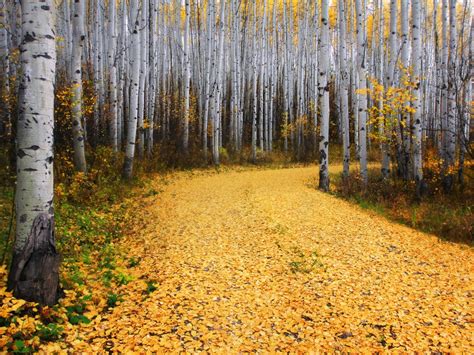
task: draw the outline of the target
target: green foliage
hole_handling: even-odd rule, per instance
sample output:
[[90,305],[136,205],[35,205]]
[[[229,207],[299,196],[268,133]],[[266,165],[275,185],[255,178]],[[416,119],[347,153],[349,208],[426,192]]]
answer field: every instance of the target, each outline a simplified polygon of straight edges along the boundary
[[147,286],[146,290],[147,294],[150,294],[157,290],[157,286],[155,285],[154,281],[147,280],[149,281],[146,282]]
[[65,264],[68,265],[68,274],[69,278],[67,280],[74,285],[84,285],[84,276],[78,265],[73,262],[69,263],[71,264]]
[[220,148],[219,149],[219,153],[221,162],[224,163],[229,161],[229,155],[227,149],[223,147],[222,147]]
[[71,324],[76,325],[81,323],[88,324],[92,321],[87,317],[84,314],[86,308],[86,304],[84,302],[80,302],[76,304],[71,306],[66,307],[67,315],[68,319]]
[[58,340],[61,336],[64,329],[63,327],[58,325],[59,324],[51,323],[45,326],[43,325],[38,325],[36,334],[38,335],[41,340],[46,341],[53,341]]
[[125,285],[129,283],[129,282],[133,280],[133,277],[129,275],[125,274],[121,272],[115,276],[115,280],[118,286],[119,285]]
[[115,251],[112,245],[108,244],[103,247],[101,251],[100,257],[99,268],[115,269],[116,265],[115,264]]
[[297,247],[293,247],[292,251],[294,255],[297,259],[289,262],[289,266],[292,273],[309,273],[313,271],[317,268],[324,267],[323,263],[320,261],[318,253],[314,251],[307,255]]
[[111,308],[115,307],[118,303],[122,301],[122,297],[119,295],[114,293],[110,293],[107,297],[107,305],[110,309]]
[[113,279],[114,279],[114,275],[112,271],[110,270],[106,270],[102,275],[102,280],[103,284],[107,287],[110,287]]
[[14,355],[15,354],[26,354],[33,353],[34,349],[31,347],[26,345],[24,341],[22,340],[15,340],[11,347],[10,346],[10,351],[12,351]]
[[139,265],[140,261],[138,258],[131,257],[129,260],[128,265],[130,267],[134,267],[138,265]]

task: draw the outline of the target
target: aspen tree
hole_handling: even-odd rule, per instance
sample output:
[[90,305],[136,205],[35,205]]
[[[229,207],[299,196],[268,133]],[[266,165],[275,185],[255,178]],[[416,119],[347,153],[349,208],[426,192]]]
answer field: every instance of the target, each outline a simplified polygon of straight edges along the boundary
[[[54,22],[55,2],[51,0],[22,0],[21,79],[17,128],[17,181],[15,198],[16,214],[16,237],[14,246],[12,266],[9,277],[9,287],[16,296],[45,305],[53,305],[58,300],[59,280],[58,276],[59,258],[55,250],[54,229],[54,209],[53,205],[54,189],[53,167],[54,155],[53,150],[54,136],[54,90],[56,59],[56,48]],[[29,260],[31,253],[36,253],[38,248],[47,249],[47,255],[41,257],[42,265]],[[34,274],[34,279],[29,278]]]
[[85,153],[85,137],[83,125],[82,100],[82,79],[82,59],[85,37],[84,24],[85,4],[85,0],[75,0],[74,5],[73,28],[73,35],[72,78],[72,102],[72,125],[73,135],[74,161],[76,169],[81,172],[87,172],[87,167]]
[[[409,8],[408,4],[410,0],[400,0],[400,8],[401,46],[401,64],[406,73],[403,75],[407,81],[410,76],[410,67],[409,58],[410,52],[409,29]],[[401,132],[402,145],[400,161],[399,160],[401,176],[407,181],[411,176],[410,164],[410,150],[411,142],[410,115],[404,112],[401,116],[400,128]]]
[[8,43],[7,17],[5,13],[6,5],[5,0],[0,0],[0,133],[3,133],[4,137],[9,139],[11,135],[11,117],[8,99],[10,95],[10,86],[9,81],[10,63]]
[[109,36],[108,58],[109,76],[110,110],[110,140],[114,151],[118,152],[118,138],[117,95],[117,70],[116,47],[117,42],[116,23],[116,5],[115,0],[109,0],[109,16],[108,20],[109,24]]
[[445,175],[443,181],[444,188],[448,193],[452,190],[454,182],[454,177],[453,170],[455,162],[456,138],[457,101],[456,103],[457,96],[456,73],[457,39],[456,20],[456,0],[449,0],[449,53],[447,69],[448,80],[447,89],[447,110],[445,134],[446,145],[445,160]]
[[321,100],[321,126],[319,146],[320,161],[319,182],[319,188],[325,191],[329,191],[329,169],[328,165],[329,155],[329,109],[330,111],[329,100],[328,71],[329,67],[329,0],[322,0],[321,7],[321,35],[319,49],[320,64],[319,69],[319,78],[318,89]]
[[133,169],[133,162],[135,155],[136,137],[138,117],[138,103],[139,87],[140,65],[140,34],[139,36],[140,24],[139,17],[140,13],[138,4],[139,0],[131,0],[130,3],[131,12],[130,31],[131,42],[130,59],[130,101],[129,105],[130,113],[127,121],[127,134],[125,150],[125,159],[123,169],[123,174],[126,179],[130,179],[132,177]]
[[185,28],[183,42],[184,80],[184,114],[183,137],[183,149],[185,153],[188,153],[189,139],[189,114],[190,106],[190,80],[191,72],[190,53],[190,48],[189,44],[190,40],[190,0],[185,0]]
[[346,23],[345,0],[339,0],[338,4],[339,16],[339,47],[341,83],[341,116],[343,140],[343,176],[347,177],[349,175],[350,153],[349,111],[348,104],[348,81],[347,60],[346,37]]
[[143,158],[145,150],[145,128],[144,126],[146,118],[145,99],[145,94],[148,65],[148,0],[142,0],[141,4],[139,25],[140,57],[140,63],[138,107],[138,118],[137,123],[138,137],[137,141],[139,158]]
[[413,47],[412,60],[413,74],[415,82],[413,93],[414,99],[413,106],[415,111],[413,117],[413,149],[414,175],[417,186],[417,195],[420,196],[423,192],[424,187],[422,161],[422,122],[420,102],[421,76],[420,76],[422,57],[421,45],[422,41],[421,36],[421,16],[420,12],[421,8],[420,0],[412,0],[412,49]]
[[363,15],[364,10],[360,0],[355,0],[357,44],[357,63],[358,85],[359,94],[358,97],[359,148],[360,170],[363,182],[366,185],[368,181],[367,162],[367,133],[366,129],[367,117],[367,98],[365,93],[366,85],[366,58],[367,52],[365,36],[365,27],[363,21],[364,16]]

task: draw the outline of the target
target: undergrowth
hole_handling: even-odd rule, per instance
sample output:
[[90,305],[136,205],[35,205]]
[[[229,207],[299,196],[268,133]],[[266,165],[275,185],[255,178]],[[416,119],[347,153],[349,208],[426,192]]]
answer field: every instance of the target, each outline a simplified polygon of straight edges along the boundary
[[438,175],[428,170],[426,174],[428,186],[428,192],[420,199],[416,198],[416,187],[414,182],[406,181],[396,178],[382,179],[379,167],[369,169],[369,182],[367,188],[364,188],[360,174],[354,173],[347,178],[343,179],[340,173],[332,174],[331,179],[333,194],[355,203],[364,208],[398,222],[428,233],[433,234],[444,240],[474,245],[474,207],[472,203],[474,199],[474,187],[473,181],[468,179],[463,187],[457,186],[451,194],[446,194],[442,191],[441,182]]
[[86,325],[121,302],[120,286],[127,284],[132,278],[128,271],[139,263],[130,261],[125,251],[117,247],[117,242],[126,231],[128,223],[133,217],[129,212],[141,197],[150,195],[150,191],[145,188],[146,178],[142,171],[138,170],[136,176],[132,181],[124,182],[120,175],[122,160],[107,148],[98,147],[89,159],[91,163],[88,174],[74,172],[73,164],[68,157],[73,156],[67,151],[56,154],[55,173],[55,232],[57,247],[62,256],[61,275],[61,285],[66,295],[55,307],[41,307],[37,304],[15,299],[10,292],[6,292],[6,281],[14,235],[12,208],[14,198],[13,185],[14,177],[2,168],[0,174],[7,183],[0,187],[0,250],[3,262],[0,266],[0,326],[5,329],[0,336],[0,348],[15,353],[31,353],[49,345],[57,347],[46,349],[60,351],[59,344],[74,327]]
[[[180,160],[171,150],[158,146],[155,159],[146,159],[135,164],[135,179],[125,182],[120,175],[123,157],[115,154],[109,148],[98,147],[88,156],[89,170],[87,174],[75,172],[71,158],[73,153],[66,149],[56,154],[55,167],[55,217],[57,246],[63,257],[61,272],[61,283],[66,295],[56,307],[45,307],[15,299],[5,288],[9,259],[13,242],[14,229],[12,215],[14,176],[7,169],[7,153],[0,153],[0,178],[7,183],[0,185],[0,250],[3,264],[0,268],[0,324],[5,330],[0,336],[0,347],[10,352],[29,353],[50,345],[49,351],[60,351],[59,344],[73,331],[73,327],[87,326],[93,319],[113,310],[123,299],[120,289],[133,279],[128,270],[139,266],[141,260],[130,256],[116,245],[121,236],[127,233],[129,222],[135,217],[133,213],[142,197],[153,197],[161,192],[147,187],[147,173],[151,172],[206,167],[201,156],[192,154]],[[335,194],[392,219],[427,232],[433,233],[445,239],[473,244],[473,208],[469,203],[474,198],[472,181],[462,190],[456,190],[452,195],[445,195],[432,182],[430,193],[419,202],[414,199],[415,185],[395,179],[382,180],[377,169],[371,169],[369,186],[365,192],[357,173],[344,180],[337,174],[332,175],[332,189]],[[249,162],[250,152],[245,150],[241,156],[231,152],[221,151],[222,163],[218,170],[234,165],[261,168],[286,168],[297,164],[291,156],[277,151],[269,153],[258,152],[256,165]],[[308,273],[323,266],[316,252],[307,255],[296,252],[288,266],[293,273]],[[160,286],[153,280],[144,280],[143,296],[147,297]],[[340,160],[340,150],[332,149],[332,162]],[[166,178],[162,176],[163,184],[167,183]]]

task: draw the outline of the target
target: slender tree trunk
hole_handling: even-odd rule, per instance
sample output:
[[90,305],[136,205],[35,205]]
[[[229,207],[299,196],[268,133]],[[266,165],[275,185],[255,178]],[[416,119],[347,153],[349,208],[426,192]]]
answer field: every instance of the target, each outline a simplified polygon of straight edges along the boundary
[[186,155],[188,152],[189,140],[189,136],[190,94],[190,78],[191,72],[189,43],[190,21],[190,0],[185,0],[185,27],[183,48],[184,62],[184,114],[183,137],[183,149]]
[[81,172],[87,172],[87,167],[85,153],[85,137],[83,125],[82,102],[82,58],[85,36],[84,26],[85,0],[75,0],[74,5],[73,30],[73,57],[72,61],[73,75],[72,82],[73,88],[72,117],[74,156],[75,169]]
[[363,17],[364,10],[360,0],[355,0],[356,11],[357,21],[356,19],[357,45],[358,86],[359,94],[358,99],[359,137],[360,171],[363,182],[366,186],[368,181],[367,162],[367,133],[366,129],[367,115],[367,99],[365,91],[366,87],[366,59],[367,49],[365,35],[365,28],[363,22],[364,15]]
[[146,116],[146,104],[145,97],[147,72],[148,68],[148,43],[147,39],[148,33],[148,0],[142,0],[141,6],[140,27],[139,29],[140,33],[140,64],[139,87],[138,110],[138,138],[137,142],[138,148],[138,153],[140,158],[144,158],[145,148],[145,125],[144,127]]
[[109,0],[109,33],[110,39],[108,50],[109,80],[110,104],[110,122],[109,131],[111,144],[114,152],[118,151],[118,123],[117,110],[118,112],[117,103],[117,66],[118,62],[116,56],[117,35],[116,28],[116,5],[115,0]]
[[[409,71],[410,62],[409,61],[410,46],[409,35],[409,8],[408,4],[410,0],[401,0],[401,7],[400,11],[401,15],[401,39],[402,43],[401,52],[401,62],[404,71],[402,75],[405,79],[409,79],[410,76]],[[401,122],[400,126],[402,142],[402,152],[401,161],[399,161],[400,169],[403,179],[408,180],[411,174],[410,163],[411,136],[410,121],[410,114],[404,113],[401,118]]]
[[457,79],[456,60],[457,42],[456,19],[456,0],[449,0],[449,47],[448,72],[447,103],[446,134],[445,133],[446,141],[445,174],[443,181],[443,185],[446,192],[451,192],[454,182],[454,170],[456,147],[456,128],[457,108],[456,95],[457,87],[456,83]]
[[253,53],[252,64],[253,71],[252,73],[253,79],[252,94],[253,92],[252,107],[252,130],[251,135],[252,139],[251,146],[251,158],[253,163],[256,163],[257,155],[256,156],[257,136],[257,54],[257,50],[256,46],[257,40],[257,6],[255,1],[253,9],[253,30],[252,55]]
[[325,191],[329,191],[329,172],[328,168],[329,150],[329,116],[330,112],[329,99],[328,73],[329,67],[329,0],[322,0],[321,7],[321,34],[319,50],[319,54],[320,60],[318,89],[321,100],[321,125],[319,147],[320,161],[319,184],[319,188]]
[[413,47],[412,60],[413,74],[415,82],[413,93],[414,99],[413,105],[415,111],[413,117],[413,149],[414,175],[417,188],[417,194],[419,198],[424,192],[423,170],[422,165],[422,120],[420,103],[421,73],[422,52],[421,47],[422,40],[421,35],[421,7],[420,0],[412,0],[412,49]]
[[133,162],[135,154],[136,139],[138,116],[138,103],[139,87],[140,65],[140,37],[139,33],[140,27],[138,4],[139,0],[130,0],[131,14],[130,28],[131,32],[130,36],[131,38],[130,63],[131,67],[130,78],[130,102],[129,106],[130,112],[127,122],[127,133],[125,159],[123,169],[123,175],[126,179],[130,179],[132,177],[133,169]]
[[346,37],[346,23],[345,0],[339,0],[338,4],[339,12],[339,47],[341,83],[341,117],[343,141],[343,176],[345,177],[349,176],[350,152],[350,143],[349,120],[348,97],[348,79],[347,60]]

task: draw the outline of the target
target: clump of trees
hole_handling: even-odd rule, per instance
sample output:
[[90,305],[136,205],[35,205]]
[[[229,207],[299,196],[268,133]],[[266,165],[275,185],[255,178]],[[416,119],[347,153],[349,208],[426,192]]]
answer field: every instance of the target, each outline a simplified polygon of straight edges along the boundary
[[319,188],[329,189],[329,153],[332,143],[342,144],[343,174],[348,177],[352,149],[358,162],[363,183],[368,184],[368,149],[379,148],[382,175],[415,181],[418,196],[425,192],[424,165],[428,148],[435,148],[440,161],[444,189],[450,193],[457,179],[462,185],[466,158],[471,160],[470,131],[472,88],[473,23],[470,0],[353,0],[349,1],[269,0],[260,1],[238,0],[45,0],[0,0],[0,133],[5,141],[16,145],[17,196],[17,250],[21,249],[35,219],[40,214],[52,217],[54,98],[70,101],[68,114],[75,166],[78,171],[88,172],[87,151],[104,144],[124,156],[123,177],[132,178],[135,161],[154,155],[156,145],[173,147],[183,156],[199,157],[219,165],[222,153],[244,154],[249,150],[249,159],[253,162],[276,149],[292,155],[298,160],[319,156],[320,170]]

